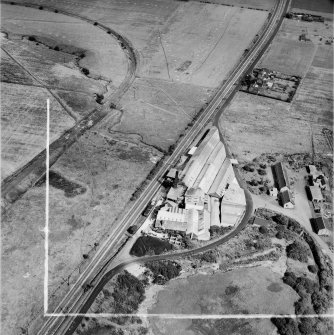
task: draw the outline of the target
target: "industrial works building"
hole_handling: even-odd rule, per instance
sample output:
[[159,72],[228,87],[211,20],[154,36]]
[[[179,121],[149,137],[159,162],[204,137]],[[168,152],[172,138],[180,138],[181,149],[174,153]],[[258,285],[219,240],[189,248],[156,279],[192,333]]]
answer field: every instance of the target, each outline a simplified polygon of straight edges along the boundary
[[[169,232],[175,232],[184,235],[188,235],[199,240],[210,240],[210,226],[233,226],[239,223],[245,212],[246,206],[245,194],[235,178],[234,171],[231,162],[226,156],[226,151],[224,145],[220,140],[218,129],[212,126],[203,136],[197,146],[193,146],[191,150],[190,158],[187,162],[181,163],[185,165],[179,176],[183,183],[180,183],[177,188],[171,187],[167,195],[167,200],[164,208],[160,209],[158,213],[155,226],[163,229]],[[175,169],[171,169],[167,175],[170,179],[178,174]],[[179,205],[185,209],[178,208]]]
[[231,162],[226,156],[226,151],[224,145],[220,140],[218,129],[216,127],[212,127],[204,139],[200,144],[183,170],[180,176],[182,178],[185,185],[190,188],[200,188],[207,194],[220,198],[223,196],[229,183],[234,177],[234,173]]

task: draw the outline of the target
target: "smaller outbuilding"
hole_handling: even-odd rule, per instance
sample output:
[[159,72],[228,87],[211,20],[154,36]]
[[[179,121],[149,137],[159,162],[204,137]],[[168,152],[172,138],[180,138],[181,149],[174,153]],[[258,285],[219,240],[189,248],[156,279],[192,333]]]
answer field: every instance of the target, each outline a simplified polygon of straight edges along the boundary
[[291,209],[295,207],[295,204],[292,198],[291,192],[288,190],[284,190],[284,191],[280,193],[280,200],[282,207],[289,209]]
[[309,186],[310,195],[311,199],[311,201],[319,203],[324,201],[323,196],[321,190],[318,186]]
[[322,217],[311,218],[311,224],[313,229],[315,233],[321,236],[329,236],[330,234],[329,230],[326,228],[325,223]]

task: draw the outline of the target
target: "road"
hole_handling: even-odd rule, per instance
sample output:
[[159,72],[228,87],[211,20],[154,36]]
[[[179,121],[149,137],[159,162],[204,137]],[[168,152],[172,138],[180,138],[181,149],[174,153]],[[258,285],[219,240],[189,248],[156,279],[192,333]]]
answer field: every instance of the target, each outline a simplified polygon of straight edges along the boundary
[[[113,231],[90,261],[90,263],[77,280],[73,286],[56,308],[47,320],[38,333],[39,335],[64,334],[68,329],[77,313],[84,310],[84,306],[89,306],[95,294],[103,285],[101,284],[117,270],[113,269],[104,276],[104,272],[110,263],[108,255],[115,244],[141,213],[147,204],[157,191],[160,186],[158,181],[159,177],[166,173],[170,166],[176,163],[178,159],[185,151],[199,134],[204,126],[209,120],[213,119],[220,110],[220,106],[233,94],[240,81],[243,77],[251,68],[264,51],[271,39],[277,31],[281,23],[289,4],[289,0],[278,0],[273,12],[263,33],[233,71],[226,82],[218,89],[208,105],[203,111],[187,134],[181,139],[171,156],[167,159],[157,175],[150,181],[146,188],[124,216],[116,225]],[[192,250],[181,254],[188,255],[206,250],[226,241],[224,238],[198,250]],[[137,260],[140,262],[157,259],[164,259],[180,257],[180,254],[174,255],[154,256]],[[83,287],[86,283],[94,281],[98,283],[95,288],[84,292]],[[247,206],[247,212],[242,222],[238,228],[242,229],[246,223],[251,206]],[[226,238],[231,238],[241,230],[237,229]],[[117,267],[119,269],[127,265],[125,262]],[[251,196],[246,191],[247,197]],[[64,312],[68,315],[64,317]]]

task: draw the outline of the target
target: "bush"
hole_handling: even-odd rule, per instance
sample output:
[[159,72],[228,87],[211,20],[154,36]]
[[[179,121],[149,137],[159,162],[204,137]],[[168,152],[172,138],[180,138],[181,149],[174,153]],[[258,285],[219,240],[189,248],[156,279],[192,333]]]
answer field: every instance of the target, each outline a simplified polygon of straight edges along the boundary
[[264,163],[260,164],[260,166],[261,169],[266,169],[267,167],[268,166]]
[[259,175],[266,175],[267,174],[266,170],[262,169],[259,169],[257,170]]
[[290,258],[306,263],[307,262],[309,253],[310,253],[309,248],[307,245],[301,242],[296,240],[291,244],[286,247],[287,256]]
[[172,245],[168,242],[167,241],[163,241],[157,238],[149,236],[140,236],[136,241],[132,247],[129,254],[139,257],[143,256],[149,253],[152,253],[157,255],[172,249]]
[[39,10],[43,10],[43,6],[39,6],[38,10],[39,8]]
[[55,51],[59,51],[61,49],[57,46],[55,46],[54,49]]
[[145,266],[150,269],[153,275],[153,283],[159,284],[163,284],[167,282],[167,281],[176,277],[180,274],[181,268],[181,267],[178,263],[168,260],[166,261],[155,261],[146,263]]
[[308,265],[308,270],[312,273],[316,273],[317,271],[317,267],[314,265]]
[[247,182],[252,186],[258,186],[258,184],[259,184],[257,180],[253,179],[250,181]]
[[54,10],[55,13],[59,13],[58,12],[57,8],[56,10]]
[[306,297],[304,297],[300,299],[294,304],[295,308],[295,312],[297,315],[308,314],[313,314],[313,309],[311,304],[310,303],[308,298]]
[[215,252],[211,250],[212,251],[208,251],[200,255],[200,260],[203,261],[210,263],[216,263],[217,261],[217,256]]
[[87,68],[82,68],[82,73],[86,75],[87,76],[88,76],[90,72],[89,71]]
[[287,226],[289,222],[289,218],[283,215],[279,214],[274,216],[273,215],[272,220],[275,222],[282,225],[286,225]]
[[283,233],[279,231],[278,233],[277,231],[276,238],[281,239],[284,237]]
[[93,25],[96,26],[99,24],[96,22],[95,21]]
[[132,225],[134,226],[130,226],[127,231],[129,234],[135,234],[138,230],[139,227],[136,225]]
[[244,165],[243,168],[245,171],[250,172],[254,172],[255,169],[254,168],[252,165],[246,164],[248,165]]
[[259,228],[259,232],[262,234],[267,234],[268,233],[268,229],[264,226],[260,226]]
[[330,295],[329,295],[324,292],[318,292],[320,291],[312,293],[311,297],[314,310],[317,314],[319,314],[326,313],[328,309],[331,305],[331,302]]
[[313,318],[301,318],[298,326],[299,330],[302,335],[312,335],[316,334],[315,331],[316,320]]
[[138,279],[127,271],[125,270],[123,274],[120,274],[117,278],[115,287],[112,295],[114,299],[114,305],[115,313],[131,313],[137,310],[140,303],[144,300],[145,296],[145,289],[142,281]]
[[277,327],[278,333],[281,335],[298,335],[300,334],[298,329],[297,324],[293,319],[289,318],[272,318],[271,320],[273,324]]
[[30,41],[34,41],[35,43],[36,39],[34,36],[29,36],[28,39]]

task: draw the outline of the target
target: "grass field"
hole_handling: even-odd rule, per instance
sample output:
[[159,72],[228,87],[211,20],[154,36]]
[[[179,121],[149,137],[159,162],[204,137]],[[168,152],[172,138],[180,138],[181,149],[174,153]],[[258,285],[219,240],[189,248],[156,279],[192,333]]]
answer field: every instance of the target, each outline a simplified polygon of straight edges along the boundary
[[265,67],[270,69],[279,71],[285,74],[301,76],[303,77],[306,73],[312,61],[316,48],[312,43],[308,43],[296,41],[284,38],[278,38],[280,39],[275,39],[273,44],[269,48],[265,55],[259,63],[259,67]]
[[124,107],[124,112],[119,124],[113,129],[115,130],[130,134],[134,133],[142,137],[144,142],[154,145],[165,150],[177,140],[182,131],[192,119],[201,106],[207,101],[212,93],[212,89],[204,87],[181,83],[172,82],[158,79],[136,79],[132,87],[123,97],[121,102]]
[[123,52],[115,39],[101,30],[86,22],[65,15],[18,6],[3,5],[1,13],[3,29],[8,30],[13,33],[25,35],[29,32],[29,35],[35,35],[53,40],[57,44],[71,45],[86,51],[86,57],[81,60],[80,65],[83,67],[89,68],[91,73],[97,76],[111,80],[115,86],[119,86],[126,74],[127,66],[127,62]]
[[[297,294],[289,287],[284,284],[279,275],[264,267],[235,270],[227,273],[216,273],[209,276],[199,274],[191,277],[171,281],[164,290],[158,292],[156,302],[147,313],[165,313],[209,315],[254,313],[259,314],[294,313],[293,304],[297,299]],[[275,328],[270,324],[270,320],[263,320],[259,323],[249,320],[237,320],[233,319],[228,322],[222,320],[220,324],[213,324],[208,320],[200,322],[193,320],[180,320],[151,318],[149,322],[153,333],[157,335],[173,334],[177,335],[182,334],[192,335],[198,332],[206,334],[211,329],[210,334],[220,334],[219,329],[226,331],[230,334],[269,334]]]
[[153,31],[150,42],[143,52],[144,54],[141,72],[143,76],[158,78],[210,87],[215,87],[227,76],[264,23],[267,17],[267,12],[242,9],[237,7],[231,7],[190,2],[180,6],[175,12],[169,22],[162,29]]
[[22,85],[6,83],[2,83],[1,88],[1,105],[2,109],[1,118],[1,137],[2,153],[1,174],[3,179],[27,163],[45,147],[46,135],[46,99],[50,98],[50,123],[51,127],[50,138],[50,142],[59,137],[64,131],[74,125],[74,121],[64,110],[59,104],[44,88]]
[[333,13],[333,1],[329,0],[319,0],[315,1],[311,0],[293,0],[291,5],[293,8],[304,9],[317,12],[324,12]]
[[265,10],[269,10],[274,7],[275,3],[275,0],[265,0],[267,1],[259,0],[210,0],[211,3],[215,3],[224,5],[228,5],[240,7],[255,9]]
[[[325,23],[317,22],[309,22],[297,20],[288,19],[284,19],[280,30],[277,35],[276,39],[281,38],[287,38],[294,41],[299,41],[299,36],[304,33],[307,37],[313,44],[318,45],[325,45],[326,40],[330,40],[333,35],[333,21],[325,21]],[[301,41],[305,44],[309,44],[310,42]]]

